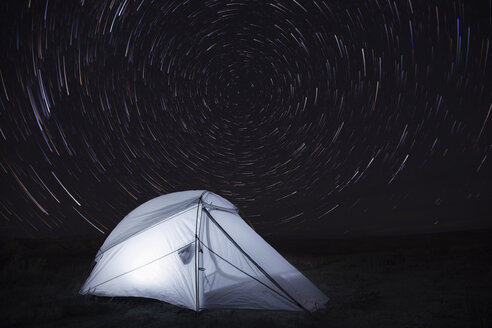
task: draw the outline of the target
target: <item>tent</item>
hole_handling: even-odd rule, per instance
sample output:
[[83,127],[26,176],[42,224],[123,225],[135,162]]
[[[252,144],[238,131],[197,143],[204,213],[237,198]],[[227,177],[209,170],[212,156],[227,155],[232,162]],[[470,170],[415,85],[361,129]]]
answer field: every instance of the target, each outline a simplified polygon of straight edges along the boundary
[[238,214],[237,208],[227,200],[209,191],[193,190],[168,194],[152,199],[133,210],[114,228],[97,253],[93,270],[79,293],[103,296],[128,296],[153,298],[196,311],[212,308],[229,308],[307,311],[315,311],[329,300],[324,294],[254,231]]

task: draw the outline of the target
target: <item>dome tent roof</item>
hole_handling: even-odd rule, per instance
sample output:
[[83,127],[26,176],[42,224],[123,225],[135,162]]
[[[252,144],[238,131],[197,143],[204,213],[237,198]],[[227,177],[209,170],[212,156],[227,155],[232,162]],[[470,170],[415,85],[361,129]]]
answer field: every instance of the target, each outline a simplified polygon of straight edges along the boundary
[[191,207],[196,206],[201,198],[202,202],[211,206],[217,206],[233,210],[237,209],[234,205],[227,200],[209,191],[201,190],[189,190],[162,195],[152,199],[142,204],[126,215],[112,231],[103,244],[96,257],[130,237],[157,224]]

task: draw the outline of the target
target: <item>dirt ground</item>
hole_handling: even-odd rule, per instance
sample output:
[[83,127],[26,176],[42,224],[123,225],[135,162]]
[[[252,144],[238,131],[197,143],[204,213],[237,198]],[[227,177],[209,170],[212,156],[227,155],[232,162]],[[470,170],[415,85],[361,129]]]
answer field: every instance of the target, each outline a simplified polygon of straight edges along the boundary
[[0,245],[1,270],[0,275],[0,327],[250,327],[449,327],[492,327],[492,230],[399,237],[386,237],[344,240],[270,240],[271,244],[331,298],[326,308],[310,315],[300,312],[237,310],[208,310],[199,314],[158,301],[138,298],[110,298],[78,295],[78,290],[88,275],[93,257],[102,241],[85,238],[68,238],[57,240],[3,240]]

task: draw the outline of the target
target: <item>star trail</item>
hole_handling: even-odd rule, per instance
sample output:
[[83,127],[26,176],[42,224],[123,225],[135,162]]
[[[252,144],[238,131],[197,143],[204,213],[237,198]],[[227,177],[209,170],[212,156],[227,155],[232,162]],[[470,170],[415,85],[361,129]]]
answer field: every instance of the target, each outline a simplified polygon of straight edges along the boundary
[[231,200],[262,234],[284,231],[319,235],[358,232],[379,232],[461,228],[490,224],[490,171],[492,88],[490,61],[491,1],[390,0],[350,1],[293,0],[283,1],[202,1],[102,0],[98,1],[10,0],[1,2],[0,103],[1,176],[0,225],[2,234],[37,236],[66,234],[107,234],[131,209],[160,194],[189,189],[208,189]]

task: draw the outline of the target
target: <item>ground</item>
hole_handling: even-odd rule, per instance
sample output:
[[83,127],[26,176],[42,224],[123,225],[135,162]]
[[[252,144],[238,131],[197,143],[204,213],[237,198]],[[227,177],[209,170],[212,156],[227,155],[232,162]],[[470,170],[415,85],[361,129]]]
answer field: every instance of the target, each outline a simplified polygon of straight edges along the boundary
[[0,301],[0,327],[251,327],[447,327],[492,327],[492,230],[428,235],[335,240],[269,240],[286,258],[318,286],[331,299],[326,308],[312,314],[279,311],[225,310],[209,310],[199,314],[158,301],[138,298],[109,298],[78,295],[78,290],[89,273],[92,260],[102,241],[78,237],[49,240],[6,239],[1,242]]

